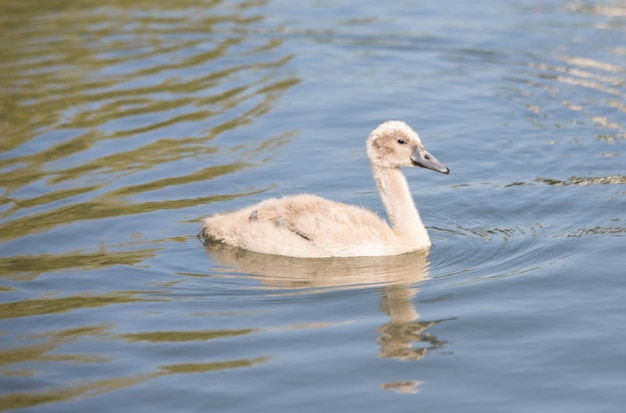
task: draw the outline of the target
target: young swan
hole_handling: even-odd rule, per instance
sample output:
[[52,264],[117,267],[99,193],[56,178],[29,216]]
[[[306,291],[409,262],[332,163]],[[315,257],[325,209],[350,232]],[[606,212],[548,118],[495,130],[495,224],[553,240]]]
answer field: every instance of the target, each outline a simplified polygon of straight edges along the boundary
[[431,244],[427,231],[414,204],[408,185],[400,167],[417,166],[448,174],[450,170],[425,150],[417,134],[406,123],[399,121],[387,121],[376,128],[370,135],[367,142],[367,151],[374,177],[391,223],[391,227],[378,215],[368,210],[355,206],[332,201],[310,194],[305,194],[269,199],[252,206],[230,213],[218,214],[205,219],[200,235],[207,241],[216,241],[232,246],[263,253],[305,258],[326,257],[388,256],[429,248]]

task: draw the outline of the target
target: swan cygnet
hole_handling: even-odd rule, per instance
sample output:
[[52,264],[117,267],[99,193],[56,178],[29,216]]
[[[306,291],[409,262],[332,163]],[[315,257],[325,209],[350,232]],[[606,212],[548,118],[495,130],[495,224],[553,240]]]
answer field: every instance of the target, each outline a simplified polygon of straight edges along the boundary
[[412,251],[428,249],[431,245],[427,231],[416,208],[401,167],[417,166],[448,174],[449,169],[426,151],[417,134],[409,125],[401,121],[387,121],[372,131],[367,141],[367,153],[370,160],[373,175],[392,226],[377,214],[364,208],[329,200],[310,194],[302,194],[269,199],[234,212],[217,214],[206,218],[199,235],[206,242],[217,242],[261,253],[306,258],[376,256],[396,255]]

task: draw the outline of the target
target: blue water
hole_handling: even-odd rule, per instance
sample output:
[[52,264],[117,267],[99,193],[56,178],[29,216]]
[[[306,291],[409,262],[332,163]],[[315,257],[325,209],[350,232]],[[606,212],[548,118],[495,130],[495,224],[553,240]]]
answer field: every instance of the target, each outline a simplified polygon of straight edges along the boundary
[[[39,2],[24,0],[0,4],[0,294],[0,410],[55,412],[161,411],[288,412],[342,411],[621,412],[626,401],[626,329],[622,328],[626,307],[626,163],[626,5],[613,1],[378,2],[199,1],[195,2]],[[452,170],[449,176],[414,168],[405,170],[417,206],[434,242],[430,252],[380,258],[300,260],[203,245],[196,237],[203,217],[281,195],[306,192],[384,212],[369,169],[364,146],[369,131],[387,119],[404,119],[417,130],[428,149]]]

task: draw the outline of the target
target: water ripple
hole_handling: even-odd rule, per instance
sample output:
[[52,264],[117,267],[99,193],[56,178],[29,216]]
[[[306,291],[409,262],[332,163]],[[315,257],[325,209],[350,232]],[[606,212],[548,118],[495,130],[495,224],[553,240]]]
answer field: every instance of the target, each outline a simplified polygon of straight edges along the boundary
[[[281,70],[294,56],[282,50],[282,40],[257,35],[255,25],[263,20],[255,2],[245,2],[222,9],[217,2],[206,2],[204,11],[192,17],[185,2],[167,6],[166,14],[147,14],[125,2],[113,2],[104,7],[87,2],[73,14],[52,13],[41,6],[26,15],[19,7],[7,9],[7,13],[24,24],[9,24],[1,32],[5,40],[11,39],[12,45],[2,50],[0,87],[11,97],[0,102],[5,138],[0,141],[0,185],[5,189],[0,197],[1,213],[0,231],[4,239],[12,239],[73,222],[197,205],[238,196],[232,193],[213,192],[193,199],[176,197],[154,201],[139,201],[137,195],[203,182],[251,167],[251,161],[265,162],[272,156],[268,148],[287,143],[292,132],[283,130],[265,139],[257,139],[255,146],[234,148],[226,158],[222,150],[231,144],[221,139],[270,111],[284,92],[299,82],[298,78]],[[144,173],[155,168],[178,171],[161,179]],[[224,161],[208,167],[201,164],[220,156]],[[256,148],[265,148],[263,157],[248,155]]]

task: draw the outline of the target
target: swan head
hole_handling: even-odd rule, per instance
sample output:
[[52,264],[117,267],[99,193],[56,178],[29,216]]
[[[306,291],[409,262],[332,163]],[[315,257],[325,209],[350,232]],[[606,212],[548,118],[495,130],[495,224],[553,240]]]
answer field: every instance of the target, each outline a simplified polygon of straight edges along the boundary
[[388,121],[383,123],[371,132],[367,142],[367,151],[369,159],[373,166],[381,168],[396,168],[408,166],[417,166],[433,170],[445,174],[449,174],[449,169],[426,150],[417,133],[407,124],[401,121]]

